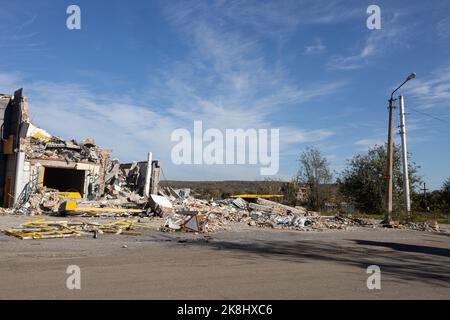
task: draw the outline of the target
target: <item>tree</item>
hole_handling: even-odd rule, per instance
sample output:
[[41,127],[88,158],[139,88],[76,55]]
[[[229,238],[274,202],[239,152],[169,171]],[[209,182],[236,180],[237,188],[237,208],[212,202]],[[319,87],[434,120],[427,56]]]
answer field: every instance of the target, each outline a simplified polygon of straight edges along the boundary
[[299,161],[300,165],[300,169],[298,173],[298,180],[302,183],[308,185],[309,188],[308,201],[307,205],[314,210],[318,211],[323,207],[324,203],[328,197],[324,189],[324,185],[332,182],[332,175],[329,168],[329,164],[326,158],[322,156],[321,152],[317,148],[309,147],[301,153]]
[[[385,210],[386,178],[387,157],[386,146],[377,146],[369,149],[367,154],[358,155],[349,160],[346,167],[337,180],[340,192],[359,210],[366,213],[375,214],[382,214]],[[394,210],[403,211],[403,180],[401,162],[401,154],[398,146],[394,145],[393,170],[393,190]],[[409,172],[410,188],[413,192],[420,182],[420,178],[417,174],[418,167],[415,163],[410,161],[408,170]]]
[[440,191],[441,195],[441,200],[443,204],[443,209],[447,211],[447,212],[450,211],[450,178],[447,178],[444,182],[442,187]]

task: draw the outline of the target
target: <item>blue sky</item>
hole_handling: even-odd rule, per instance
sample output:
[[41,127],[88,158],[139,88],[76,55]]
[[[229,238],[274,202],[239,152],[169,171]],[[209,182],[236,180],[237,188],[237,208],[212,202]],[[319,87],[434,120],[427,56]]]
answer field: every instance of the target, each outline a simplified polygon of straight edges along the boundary
[[[186,180],[261,179],[258,166],[245,165],[217,166],[172,164],[170,133],[177,128],[193,129],[193,120],[202,120],[205,128],[280,128],[280,171],[276,178],[290,179],[298,169],[298,154],[307,146],[316,146],[327,156],[334,170],[340,171],[350,157],[386,140],[387,132],[387,100],[391,90],[414,70],[418,77],[402,88],[407,112],[408,146],[415,162],[421,166],[420,173],[431,188],[439,188],[445,178],[450,176],[450,1],[439,1],[244,1],[6,1],[0,0],[0,92],[9,93],[21,86],[29,97],[32,121],[54,134],[67,138],[95,137],[99,145],[114,149],[114,156],[123,161],[145,159],[148,149],[161,161],[165,178]],[[366,28],[367,8],[371,3],[381,7],[382,30],[370,30]],[[72,3],[81,7],[82,30],[68,30],[66,9]],[[400,123],[396,108],[394,124]]]

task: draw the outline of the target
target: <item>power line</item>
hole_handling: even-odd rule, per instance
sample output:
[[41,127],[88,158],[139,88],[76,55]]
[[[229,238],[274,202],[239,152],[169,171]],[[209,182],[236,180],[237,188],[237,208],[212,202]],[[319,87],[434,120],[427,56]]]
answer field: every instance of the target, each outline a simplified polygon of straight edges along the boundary
[[413,108],[409,107],[409,109],[414,111],[415,112],[429,117],[434,119],[445,123],[450,124],[450,121],[449,121],[445,119],[440,118],[436,116],[425,112],[419,111]]
[[167,181],[167,179],[161,166],[160,168],[161,172],[164,180],[162,181]]

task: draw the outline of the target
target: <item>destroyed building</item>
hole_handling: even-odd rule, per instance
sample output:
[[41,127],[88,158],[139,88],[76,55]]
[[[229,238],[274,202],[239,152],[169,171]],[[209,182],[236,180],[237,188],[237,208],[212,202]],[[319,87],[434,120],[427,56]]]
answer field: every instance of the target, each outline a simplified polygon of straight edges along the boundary
[[[106,217],[123,218],[113,222],[103,223],[88,221],[45,221],[41,219],[24,223],[20,227],[3,230],[6,234],[24,239],[60,238],[93,234],[95,238],[104,233],[136,235],[141,233],[134,229],[148,229],[169,232],[215,232],[238,226],[309,231],[363,227],[374,228],[382,225],[369,220],[336,215],[324,216],[300,206],[288,206],[271,200],[283,195],[259,194],[240,194],[227,199],[213,200],[196,199],[190,195],[190,189],[159,188],[160,165],[158,161],[154,161],[150,151],[146,161],[123,163],[111,158],[111,150],[101,149],[91,137],[80,142],[61,139],[30,123],[28,112],[28,100],[19,89],[12,96],[0,94],[1,137],[0,170],[0,201],[5,213],[38,215],[42,214],[87,217]],[[406,227],[424,231],[439,232],[438,224],[423,223],[389,226],[399,228]],[[153,224],[142,223],[141,219],[148,222],[150,218]],[[137,215],[138,220],[128,220]]]
[[29,202],[32,194],[47,189],[56,191],[60,197],[73,197],[88,200],[93,200],[108,196],[110,198],[125,197],[130,194],[147,197],[151,193],[157,193],[159,178],[159,161],[152,161],[150,153],[148,161],[120,164],[118,160],[110,158],[112,151],[100,148],[93,139],[89,138],[79,142],[72,140],[64,140],[49,133],[30,122],[28,110],[28,100],[19,89],[12,95],[0,94],[1,153],[0,158],[0,202],[2,206],[8,208],[12,207],[17,208],[22,206]]

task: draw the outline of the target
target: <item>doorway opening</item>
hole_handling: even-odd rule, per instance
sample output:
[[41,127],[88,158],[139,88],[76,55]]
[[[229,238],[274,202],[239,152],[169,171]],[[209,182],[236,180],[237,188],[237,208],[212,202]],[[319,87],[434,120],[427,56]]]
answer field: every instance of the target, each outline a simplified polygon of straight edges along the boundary
[[85,175],[85,171],[81,170],[61,168],[45,167],[43,183],[45,187],[56,189],[62,192],[79,192],[82,197],[84,193]]

